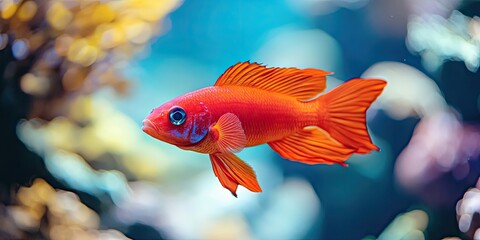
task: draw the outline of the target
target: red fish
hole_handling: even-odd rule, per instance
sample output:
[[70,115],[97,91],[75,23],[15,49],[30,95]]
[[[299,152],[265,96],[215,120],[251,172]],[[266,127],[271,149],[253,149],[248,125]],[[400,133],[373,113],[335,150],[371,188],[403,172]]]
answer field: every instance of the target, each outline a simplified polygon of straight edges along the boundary
[[214,173],[222,185],[235,196],[239,184],[254,192],[261,192],[255,173],[249,165],[240,159],[234,154],[245,148],[266,143],[283,158],[308,164],[338,164],[346,166],[345,161],[354,153],[364,154],[380,149],[372,143],[367,130],[365,115],[366,110],[381,93],[386,84],[385,80],[373,79],[351,79],[324,95],[318,96],[326,87],[326,76],[331,73],[322,70],[314,69],[280,68],[269,68],[255,63],[243,62],[233,66],[220,76],[214,86],[200,89],[180,96],[154,109],[143,122],[143,131],[155,138],[183,149],[209,154]]

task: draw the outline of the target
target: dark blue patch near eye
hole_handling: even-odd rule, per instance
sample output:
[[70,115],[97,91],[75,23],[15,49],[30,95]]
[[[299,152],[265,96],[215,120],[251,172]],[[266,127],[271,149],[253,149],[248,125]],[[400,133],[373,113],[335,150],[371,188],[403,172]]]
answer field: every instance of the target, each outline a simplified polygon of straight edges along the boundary
[[208,132],[208,128],[206,127],[198,126],[197,119],[195,119],[193,123],[193,126],[190,135],[190,142],[192,143],[196,143],[200,141],[205,137]]
[[186,113],[183,108],[179,107],[175,107],[170,110],[169,115],[170,122],[174,125],[180,125],[184,123],[186,119]]

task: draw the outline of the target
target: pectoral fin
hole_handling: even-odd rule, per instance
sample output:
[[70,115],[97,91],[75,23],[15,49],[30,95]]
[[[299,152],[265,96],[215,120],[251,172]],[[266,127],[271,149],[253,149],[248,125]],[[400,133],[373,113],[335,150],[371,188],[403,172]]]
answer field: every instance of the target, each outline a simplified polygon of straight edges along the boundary
[[246,163],[233,154],[228,154],[219,153],[215,154],[210,154],[210,158],[215,175],[219,180],[223,187],[227,188],[237,198],[236,191],[238,185],[241,185],[253,192],[261,192],[262,190],[258,183],[255,173],[251,167]]
[[231,113],[226,113],[220,117],[216,124],[210,128],[210,133],[212,138],[216,145],[218,150],[223,153],[233,153],[241,151],[245,147],[247,143],[246,136],[242,127],[239,118],[235,114]]

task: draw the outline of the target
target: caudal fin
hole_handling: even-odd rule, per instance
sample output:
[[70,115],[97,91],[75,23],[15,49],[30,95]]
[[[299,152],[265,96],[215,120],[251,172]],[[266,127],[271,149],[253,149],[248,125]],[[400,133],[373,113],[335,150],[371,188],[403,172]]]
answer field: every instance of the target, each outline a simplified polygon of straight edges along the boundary
[[372,143],[366,125],[366,111],[374,100],[380,95],[386,85],[386,81],[377,79],[352,79],[339,86],[326,94],[317,99],[319,104],[321,121],[320,126],[328,132],[332,137],[346,146],[355,150],[355,153],[368,153],[374,150],[380,150],[377,146]]

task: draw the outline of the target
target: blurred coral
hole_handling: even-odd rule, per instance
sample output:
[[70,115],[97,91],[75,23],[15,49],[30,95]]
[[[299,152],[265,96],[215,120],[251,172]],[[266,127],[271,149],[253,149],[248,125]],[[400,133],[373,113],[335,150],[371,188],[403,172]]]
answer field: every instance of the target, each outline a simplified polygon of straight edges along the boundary
[[[6,106],[2,114],[18,117],[8,112],[14,112],[19,105],[27,109],[23,117],[28,119],[39,118],[46,120],[32,120],[29,130],[24,131],[23,140],[35,145],[37,153],[45,157],[51,152],[61,150],[79,154],[77,158],[92,160],[104,158],[106,154],[116,154],[131,161],[134,155],[128,152],[132,149],[130,142],[135,141],[136,125],[127,117],[109,110],[106,104],[92,104],[89,95],[103,86],[111,86],[120,94],[126,93],[128,83],[122,76],[121,69],[125,62],[137,52],[144,51],[147,43],[164,30],[162,23],[165,16],[179,4],[178,0],[154,1],[135,0],[117,1],[67,1],[47,0],[35,1],[23,0],[19,1],[5,0],[0,3],[0,54],[6,57],[0,60],[0,73],[3,79],[0,89],[5,97],[1,104]],[[158,174],[152,167],[144,168],[153,176]],[[138,151],[149,153],[148,147],[145,146]],[[32,129],[44,129],[39,136]],[[123,132],[119,132],[116,124],[124,126]],[[27,95],[17,93],[16,84],[23,92]]]
[[166,14],[179,4],[178,0],[153,1],[143,0],[108,1],[69,1],[47,0],[36,1],[22,0],[18,1],[6,0],[0,3],[1,16],[0,21],[0,46],[3,51],[9,50],[13,57],[12,61],[8,63],[4,75],[6,79],[10,78],[14,81],[20,80],[21,89],[26,93],[32,96],[34,100],[32,110],[28,116],[50,119],[63,114],[71,99],[79,94],[91,93],[103,86],[111,86],[119,93],[126,93],[129,84],[118,71],[134,53],[144,50],[147,42],[163,30],[161,23]]
[[[114,239],[125,238],[122,233],[111,230],[97,230],[100,226],[100,216],[80,202],[76,194],[93,196],[100,204],[96,210],[108,209],[113,202],[117,202],[130,192],[122,169],[131,178],[158,178],[163,168],[155,158],[163,154],[149,144],[135,145],[131,142],[141,143],[138,127],[133,120],[117,110],[107,101],[93,103],[94,94],[107,85],[121,96],[126,94],[130,84],[123,75],[122,70],[127,62],[137,53],[147,51],[152,39],[163,33],[169,25],[163,24],[165,17],[180,4],[179,0],[152,1],[146,0],[133,0],[117,1],[5,0],[0,2],[0,106],[0,128],[9,134],[2,135],[1,143],[0,176],[6,182],[0,181],[0,199],[7,215],[2,216],[2,222],[14,221],[6,226],[4,230],[9,238],[28,238],[34,236],[51,239]],[[40,176],[45,178],[49,183],[36,179],[31,188],[22,188],[16,193],[17,185],[29,185],[33,179]],[[68,192],[53,189],[50,184],[74,191]],[[39,193],[48,195],[38,200]],[[91,201],[87,201],[86,205],[96,205]],[[38,155],[43,159],[41,164],[38,160]],[[105,194],[111,199],[105,202]]]
[[427,0],[407,0],[408,6],[411,13],[417,16],[427,15],[431,15],[448,16],[451,12],[453,10],[461,4],[461,0],[439,0],[435,1]]
[[[456,182],[461,181],[472,182],[474,176],[479,176],[475,166],[478,166],[478,159],[480,156],[480,128],[477,126],[468,125],[461,122],[453,112],[448,111],[423,118],[417,126],[413,136],[409,144],[398,157],[396,164],[395,170],[397,177],[401,184],[412,191],[416,192],[431,201],[438,203],[442,203],[456,201],[457,194],[461,194],[461,188],[455,187]],[[435,182],[441,182],[434,185]]]
[[463,198],[457,204],[456,210],[457,212],[458,226],[461,231],[465,233],[472,239],[480,239],[480,178],[475,188],[472,188],[465,193]]
[[306,236],[310,228],[321,219],[321,204],[311,185],[306,180],[293,178],[287,179],[282,183],[272,190],[272,194],[262,199],[259,195],[249,194],[246,189],[241,198],[236,199],[233,205],[231,195],[210,186],[211,175],[206,173],[197,178],[189,180],[196,183],[185,184],[184,189],[172,189],[143,181],[129,182],[131,193],[115,205],[110,212],[111,218],[115,220],[118,225],[131,225],[137,222],[147,223],[158,231],[163,233],[167,239],[292,239],[302,236]]
[[115,230],[99,230],[100,226],[100,218],[95,212],[81,203],[77,195],[71,192],[54,189],[42,179],[37,179],[31,187],[23,187],[19,189],[16,203],[8,206],[0,205],[0,239],[50,239],[54,240],[67,239],[129,239],[120,232]]
[[447,105],[436,83],[430,78],[415,68],[402,63],[394,62],[382,62],[374,65],[367,69],[362,75],[362,77],[369,78],[380,78],[385,79],[388,83],[383,93],[373,105],[384,110],[393,118],[396,119],[404,119],[411,116],[423,117],[435,114],[447,110]]
[[419,210],[414,210],[409,212],[398,215],[378,237],[379,240],[389,240],[412,239],[426,239],[424,232],[427,227],[429,222],[429,218],[426,212]]
[[[18,133],[21,140],[32,150],[44,158],[47,168],[54,176],[63,181],[69,186],[94,195],[106,192],[116,202],[129,192],[124,175],[116,170],[108,170],[109,168],[124,169],[130,178],[158,180],[165,174],[168,163],[165,153],[160,149],[152,145],[152,141],[143,139],[136,123],[127,116],[102,99],[89,97],[82,97],[73,102],[75,111],[71,111],[64,117],[59,117],[47,122],[36,119],[21,122],[18,127]],[[100,172],[93,169],[85,161],[93,165],[102,166],[104,170]]]
[[437,15],[424,15],[416,17],[409,23],[407,41],[409,47],[415,52],[421,54],[424,66],[430,71],[434,71],[438,69],[445,60],[458,60],[463,61],[468,69],[473,72],[476,72],[480,65],[480,17],[469,18],[458,11],[453,11],[448,19],[442,17]]

